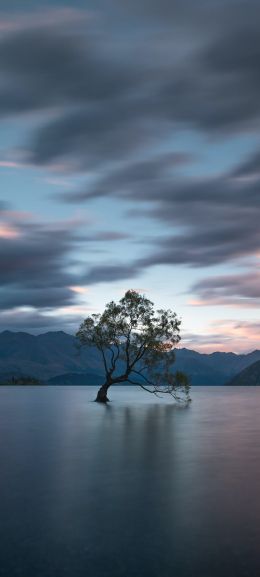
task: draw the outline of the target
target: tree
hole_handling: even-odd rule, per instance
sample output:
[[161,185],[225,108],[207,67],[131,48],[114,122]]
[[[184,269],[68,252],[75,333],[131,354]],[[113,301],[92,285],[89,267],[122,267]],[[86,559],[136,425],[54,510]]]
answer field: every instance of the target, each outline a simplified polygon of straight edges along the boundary
[[166,393],[171,395],[177,400],[190,400],[188,378],[181,372],[173,373],[172,368],[175,358],[174,347],[180,340],[179,330],[181,322],[172,310],[154,310],[154,304],[144,296],[133,290],[128,290],[118,304],[113,301],[107,304],[103,313],[90,315],[82,323],[76,335],[81,345],[95,346],[100,352],[104,367],[106,377],[104,383],[98,391],[96,401],[103,403],[108,402],[107,392],[112,384],[126,382],[138,385],[143,389],[156,395]]

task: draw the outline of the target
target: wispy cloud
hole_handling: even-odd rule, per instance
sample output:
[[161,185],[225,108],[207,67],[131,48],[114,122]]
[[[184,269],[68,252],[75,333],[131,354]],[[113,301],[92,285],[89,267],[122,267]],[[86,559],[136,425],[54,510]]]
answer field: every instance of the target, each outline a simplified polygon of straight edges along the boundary
[[[158,267],[168,265],[175,275],[177,267],[192,268],[192,279],[200,268],[220,267],[218,275],[193,284],[191,295],[193,306],[220,305],[251,307],[259,304],[258,277],[254,269],[244,274],[222,275],[223,265],[240,265],[243,258],[251,262],[260,249],[259,216],[259,153],[256,143],[236,166],[217,170],[204,164],[199,142],[206,142],[209,150],[233,137],[235,149],[237,135],[246,140],[255,139],[260,126],[259,75],[260,37],[258,27],[260,4],[254,0],[237,0],[234,19],[234,0],[219,2],[184,0],[133,0],[129,3],[116,1],[108,7],[104,1],[101,15],[95,8],[90,12],[71,7],[0,13],[0,116],[9,122],[21,118],[24,128],[19,131],[19,150],[3,151],[0,161],[1,175],[6,178],[5,170],[28,169],[40,169],[46,190],[58,184],[62,194],[46,197],[49,204],[49,217],[20,215],[1,204],[1,228],[0,266],[4,273],[1,291],[1,306],[6,308],[32,306],[40,313],[48,307],[52,310],[76,306],[81,294],[72,288],[127,280],[132,285],[146,271],[156,274]],[[106,213],[106,229],[83,214],[59,220],[53,213],[54,203],[63,202],[62,213],[70,212],[71,204],[93,203],[99,211],[103,198]],[[148,247],[141,243],[138,258],[112,249],[138,235],[144,222],[159,229],[161,234],[147,238]],[[109,219],[109,201],[122,216]],[[107,254],[94,260],[95,243]],[[72,189],[74,173],[79,188]],[[130,217],[132,228],[128,231]]]
[[4,12],[0,12],[0,33],[11,33],[31,29],[49,27],[54,27],[68,25],[72,26],[76,24],[78,25],[95,17],[94,12],[67,7],[48,9],[43,7],[41,10],[36,10],[32,12],[25,12],[23,11],[12,14]]
[[22,164],[14,161],[2,160],[0,162],[0,168],[11,168],[20,169],[25,167],[26,166]]
[[89,291],[88,287],[80,286],[70,286],[69,289],[73,292],[79,294],[84,294]]
[[200,306],[223,305],[241,307],[260,307],[260,271],[257,265],[252,265],[253,270],[242,274],[224,275],[208,277],[196,283],[192,286],[191,291],[198,294],[198,298],[190,299],[189,304],[196,306]]
[[216,351],[244,353],[249,352],[257,348],[260,348],[260,321],[254,321],[250,322],[246,321],[238,321],[230,319],[219,319],[221,320],[211,322],[206,328],[205,326],[202,333],[183,333],[182,344],[198,351],[208,353]]
[[16,228],[4,223],[1,223],[1,220],[0,223],[0,238],[5,239],[14,239],[20,236],[21,236],[21,232]]

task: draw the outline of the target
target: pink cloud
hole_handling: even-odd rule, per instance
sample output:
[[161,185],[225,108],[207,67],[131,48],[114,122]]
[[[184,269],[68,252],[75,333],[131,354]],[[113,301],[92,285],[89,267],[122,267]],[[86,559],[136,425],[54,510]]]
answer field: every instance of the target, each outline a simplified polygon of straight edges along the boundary
[[5,223],[1,223],[0,221],[0,238],[5,239],[14,239],[20,236],[22,236],[21,235],[20,231],[16,228]]
[[216,351],[243,353],[251,351],[260,348],[260,321],[246,321],[226,320],[212,321],[209,326],[202,332],[196,334],[184,333],[181,343],[191,349],[194,349],[200,352],[209,353]]
[[70,286],[69,289],[73,292],[77,293],[78,294],[84,294],[90,290],[86,287],[80,286]]
[[22,164],[14,161],[3,160],[1,161],[0,162],[0,168],[11,168],[20,169],[25,167],[26,166]]
[[12,16],[8,15],[4,13],[0,14],[0,32],[7,33],[18,31],[25,29],[38,27],[67,25],[78,24],[82,23],[96,16],[94,12],[72,8],[64,8],[57,9],[59,8],[34,11],[26,14],[17,12]]
[[198,296],[189,300],[187,304],[191,306],[225,306],[242,308],[249,307],[259,308],[260,304],[260,271],[258,265],[254,264],[247,269],[246,273],[229,275],[212,276],[201,280],[192,286],[192,290],[196,292]]
[[236,298],[222,298],[218,298],[198,299],[189,299],[187,303],[189,305],[187,306],[198,307],[225,306],[227,306],[230,308],[260,308],[260,299],[252,298],[240,297]]
[[21,211],[13,210],[15,211],[9,210],[5,210],[1,212],[1,216],[9,220],[14,221],[26,221],[32,219],[34,215],[31,212],[27,211]]
[[89,312],[97,312],[97,308],[91,308],[86,306],[80,305],[71,305],[55,309],[52,313],[49,313],[49,316],[56,317],[56,316],[60,318],[61,314],[63,316],[63,320],[72,315],[75,316],[79,315],[79,320],[81,320],[87,316]]

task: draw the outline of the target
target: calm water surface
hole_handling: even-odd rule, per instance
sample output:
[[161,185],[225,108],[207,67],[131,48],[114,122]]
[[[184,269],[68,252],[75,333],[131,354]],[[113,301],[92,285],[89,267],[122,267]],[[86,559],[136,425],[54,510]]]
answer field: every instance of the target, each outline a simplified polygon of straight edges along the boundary
[[0,577],[260,577],[260,388],[239,389],[199,388],[193,391],[193,401],[189,408],[179,408],[164,399],[157,399],[144,392],[130,388],[114,388],[110,395],[112,402],[107,408],[91,402],[95,395],[94,388],[47,387],[43,388],[1,388],[0,394]]

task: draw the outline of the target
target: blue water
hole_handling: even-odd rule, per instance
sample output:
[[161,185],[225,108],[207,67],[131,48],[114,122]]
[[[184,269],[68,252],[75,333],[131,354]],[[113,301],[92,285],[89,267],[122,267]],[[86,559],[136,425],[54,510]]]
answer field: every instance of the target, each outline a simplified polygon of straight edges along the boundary
[[193,401],[188,408],[177,407],[169,400],[156,398],[132,387],[116,387],[111,392],[111,404],[106,407],[92,402],[96,392],[95,388],[71,387],[0,387],[0,576],[8,577],[258,577],[260,573],[259,539],[260,529],[260,388],[197,388],[192,391]]

